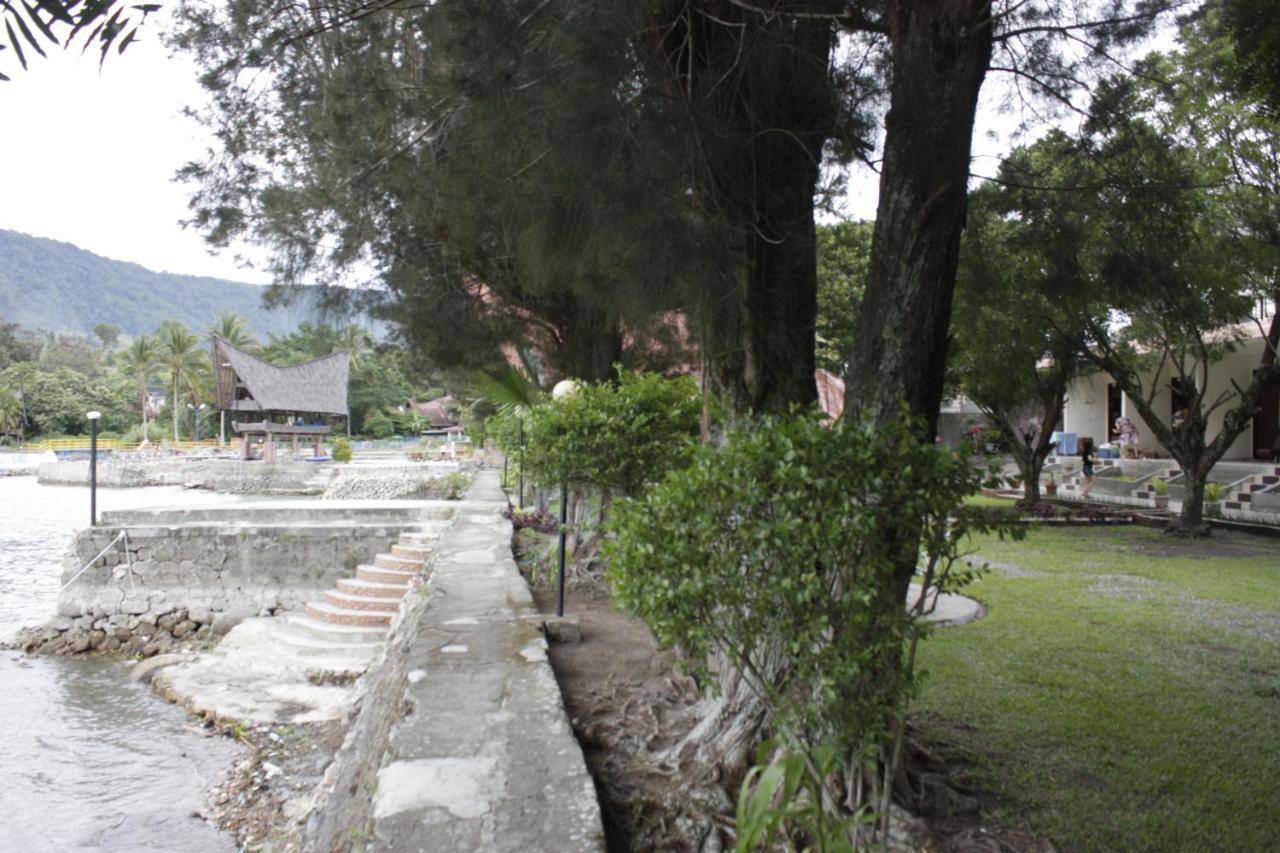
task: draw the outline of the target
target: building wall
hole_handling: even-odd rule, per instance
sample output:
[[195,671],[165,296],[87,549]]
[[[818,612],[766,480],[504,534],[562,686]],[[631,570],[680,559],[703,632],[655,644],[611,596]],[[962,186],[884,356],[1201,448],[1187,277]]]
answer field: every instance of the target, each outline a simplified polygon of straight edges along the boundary
[[[1079,437],[1092,437],[1098,445],[1106,442],[1110,426],[1107,422],[1107,386],[1112,380],[1108,374],[1097,372],[1076,379],[1068,388],[1064,419],[1064,431],[1077,433]],[[1211,404],[1220,394],[1227,393],[1227,402],[1209,414],[1207,435],[1210,440],[1220,432],[1235,395],[1233,381],[1243,386],[1249,382],[1261,355],[1262,340],[1256,339],[1243,344],[1237,351],[1210,366],[1206,388],[1206,403]],[[1139,429],[1139,450],[1167,456],[1168,452],[1157,440],[1152,428],[1139,413],[1138,408],[1127,394],[1122,396],[1121,410]],[[1153,379],[1158,389],[1151,403],[1156,415],[1167,424],[1172,418],[1168,370]],[[1251,459],[1253,439],[1251,426],[1235,440],[1223,456],[1224,460]],[[1143,377],[1144,385],[1151,388],[1153,381],[1149,375]]]

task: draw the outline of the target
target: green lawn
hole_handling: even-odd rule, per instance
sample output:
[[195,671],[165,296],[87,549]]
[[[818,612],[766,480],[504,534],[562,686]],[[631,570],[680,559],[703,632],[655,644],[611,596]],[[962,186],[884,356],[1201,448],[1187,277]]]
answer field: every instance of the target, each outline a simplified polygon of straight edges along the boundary
[[972,781],[1004,805],[990,819],[1024,825],[1066,850],[1194,850],[1259,851],[1280,849],[1280,540],[1222,534],[1207,542],[1174,542],[1147,528],[1033,529],[1022,543],[983,539],[974,544],[983,557],[1007,565],[976,582],[968,592],[989,606],[988,616],[969,625],[940,630],[924,643],[920,661],[928,673],[916,711],[927,738],[949,755],[973,761]]
[[1013,507],[1016,503],[1017,498],[980,494],[969,495],[965,500],[966,504],[974,506],[997,507]]

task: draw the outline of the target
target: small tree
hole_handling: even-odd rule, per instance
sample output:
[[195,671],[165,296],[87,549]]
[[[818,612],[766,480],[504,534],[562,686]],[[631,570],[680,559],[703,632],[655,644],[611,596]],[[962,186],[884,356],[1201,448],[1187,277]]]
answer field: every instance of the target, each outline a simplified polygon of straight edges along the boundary
[[[963,454],[919,441],[916,432],[902,424],[876,429],[843,421],[824,429],[819,417],[806,415],[769,421],[729,434],[723,446],[702,445],[687,468],[673,472],[641,499],[621,502],[608,526],[617,536],[605,543],[614,594],[624,607],[645,619],[662,643],[680,647],[683,662],[705,682],[728,673],[711,671],[709,661],[728,662],[749,685],[784,743],[808,750],[821,743],[837,746],[846,786],[823,807],[846,814],[885,810],[900,755],[904,708],[914,682],[914,646],[925,630],[920,608],[909,611],[902,599],[886,600],[900,542],[893,537],[893,520],[904,514],[924,520],[915,543],[922,551],[921,582],[926,588],[954,590],[972,576],[956,565],[968,533],[989,528],[992,516],[962,503],[977,488],[981,475]],[[749,725],[739,735],[750,740]]]
[[990,185],[971,195],[970,222],[964,239],[952,334],[955,342],[949,365],[950,385],[973,401],[995,426],[1018,467],[1025,488],[1022,506],[1033,506],[1040,501],[1040,478],[1045,461],[1052,450],[1051,435],[1063,411],[1068,383],[1080,372],[1081,358],[1076,349],[1079,332],[1070,332],[1070,318],[1054,306],[1041,242],[1026,242],[1024,232],[998,215],[1001,192]]

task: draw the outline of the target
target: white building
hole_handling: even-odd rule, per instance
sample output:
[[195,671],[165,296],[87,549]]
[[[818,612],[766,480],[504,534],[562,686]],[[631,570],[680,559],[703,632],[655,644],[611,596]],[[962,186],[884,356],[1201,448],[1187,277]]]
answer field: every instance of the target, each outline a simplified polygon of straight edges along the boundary
[[[1138,451],[1144,457],[1168,457],[1168,453],[1159,443],[1134,404],[1114,383],[1108,374],[1096,372],[1074,380],[1068,388],[1062,431],[1076,434],[1079,439],[1091,438],[1096,446],[1116,442],[1114,427],[1118,417],[1129,417],[1139,430]],[[1209,414],[1207,437],[1210,442],[1221,431],[1224,417],[1238,399],[1232,382],[1242,387],[1248,384],[1260,361],[1265,341],[1255,328],[1253,336],[1240,342],[1234,351],[1208,367],[1205,399],[1207,407],[1225,392],[1228,400]],[[1264,390],[1259,402],[1259,409],[1250,426],[1236,439],[1223,456],[1223,460],[1275,459],[1280,446],[1280,384],[1273,384]],[[1165,424],[1171,424],[1177,411],[1183,406],[1167,368],[1159,375],[1146,374],[1141,377],[1144,389],[1155,389],[1152,407]]]

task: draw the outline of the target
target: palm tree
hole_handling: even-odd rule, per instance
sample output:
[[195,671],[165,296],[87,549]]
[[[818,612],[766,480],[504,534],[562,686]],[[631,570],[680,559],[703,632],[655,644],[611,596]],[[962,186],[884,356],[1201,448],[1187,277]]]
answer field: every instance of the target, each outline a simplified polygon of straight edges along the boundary
[[0,388],[0,435],[7,434],[20,434],[24,419],[24,415],[22,402],[18,395],[8,388]]
[[217,337],[240,349],[249,350],[255,350],[259,348],[258,342],[254,335],[249,331],[248,322],[244,317],[231,311],[225,311],[214,324],[210,326],[206,333],[206,339]]
[[132,340],[129,346],[123,353],[120,367],[123,373],[136,383],[141,394],[142,412],[142,434],[144,444],[148,438],[148,419],[149,397],[148,390],[149,382],[154,378],[161,363],[162,353],[157,339],[146,335],[140,335]]
[[198,395],[202,382],[203,374],[208,366],[207,354],[199,347],[199,339],[189,332],[183,324],[176,322],[164,323],[157,333],[162,350],[161,364],[170,371],[172,390],[171,407],[173,411],[174,441],[180,440],[179,425],[179,398],[182,385],[186,385],[193,397]]
[[336,331],[334,343],[337,349],[348,351],[351,367],[357,367],[372,348],[372,339],[368,331],[358,324],[350,324]]

